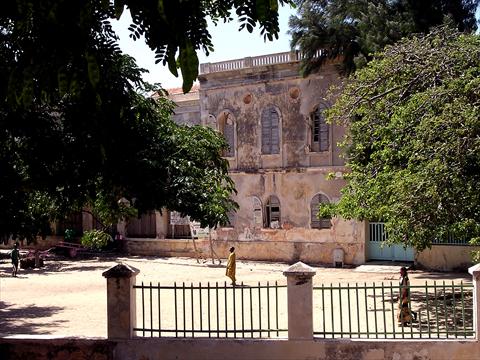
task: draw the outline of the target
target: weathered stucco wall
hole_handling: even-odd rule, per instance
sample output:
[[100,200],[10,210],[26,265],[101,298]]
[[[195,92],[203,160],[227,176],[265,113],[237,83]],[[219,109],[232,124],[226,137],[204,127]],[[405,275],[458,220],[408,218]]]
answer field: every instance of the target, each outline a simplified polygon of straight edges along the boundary
[[243,360],[247,359],[264,360],[375,360],[391,359],[400,360],[476,360],[480,351],[480,343],[476,341],[457,341],[453,340],[433,341],[416,340],[400,341],[389,341],[379,340],[361,341],[344,339],[340,340],[321,340],[305,341],[273,340],[174,339],[137,339],[123,341],[112,341],[101,339],[0,339],[0,353],[3,359],[63,360],[67,359],[86,360],[158,360],[180,359],[213,360]]
[[[192,240],[186,239],[127,239],[123,241],[123,245],[122,247],[125,252],[131,255],[156,256],[189,257],[195,257],[196,255]],[[208,240],[201,239],[203,240],[195,240],[198,248],[201,253],[210,254],[207,252],[208,246]]]
[[[320,264],[333,265],[333,253],[335,249],[343,249],[345,256],[344,260],[345,264],[362,264],[365,260],[365,248],[363,242],[339,241],[333,241],[327,237],[314,240],[307,240],[297,241],[287,238],[290,232],[297,233],[296,229],[284,230],[262,229],[262,233],[275,233],[279,240],[273,240],[269,238],[265,240],[213,240],[213,247],[220,258],[227,258],[231,245],[236,247],[237,259],[248,260],[273,261],[292,263],[302,261],[311,264]],[[131,255],[156,256],[197,257],[197,254],[190,239],[126,239],[123,246],[124,250]],[[208,240],[196,240],[197,249],[202,256],[210,257],[210,246]],[[359,226],[358,236],[361,237],[363,227]],[[226,228],[224,232],[230,232]],[[320,230],[324,232],[329,230]]]
[[434,270],[443,271],[461,270],[464,271],[473,265],[471,251],[480,251],[480,246],[467,246],[433,245],[431,249],[427,249],[417,254],[416,258],[416,262],[423,267]]
[[[319,74],[305,78],[300,77],[298,63],[280,64],[200,75],[200,110],[203,124],[221,130],[219,122],[223,112],[227,111],[233,118],[236,130],[235,153],[230,159],[231,170],[246,170],[309,167],[314,166],[343,165],[344,161],[338,156],[340,151],[336,143],[342,139],[344,132],[343,126],[330,125],[329,140],[330,146],[328,151],[316,152],[310,151],[311,122],[310,116],[317,106],[322,104],[327,107],[331,105],[327,95],[329,87],[340,80],[334,64],[326,65]],[[280,144],[280,154],[263,155],[261,151],[261,115],[263,110],[271,105],[279,112]]]

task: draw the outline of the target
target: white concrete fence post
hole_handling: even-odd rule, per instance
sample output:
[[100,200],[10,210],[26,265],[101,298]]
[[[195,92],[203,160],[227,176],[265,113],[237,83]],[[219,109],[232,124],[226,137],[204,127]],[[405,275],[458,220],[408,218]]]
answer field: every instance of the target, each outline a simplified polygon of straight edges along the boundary
[[480,313],[480,264],[476,264],[468,269],[469,273],[472,275],[474,288],[473,291],[473,328],[475,332],[475,337],[477,341],[480,340],[480,323],[479,319]]
[[129,339],[133,337],[133,330],[136,325],[136,302],[135,291],[134,287],[136,276],[140,271],[125,264],[120,263],[107,270],[102,274],[107,280],[107,337],[110,339]]
[[313,268],[301,262],[297,262],[282,273],[287,277],[288,321],[288,336],[289,340],[309,340],[313,339],[313,286],[312,279],[316,272]]

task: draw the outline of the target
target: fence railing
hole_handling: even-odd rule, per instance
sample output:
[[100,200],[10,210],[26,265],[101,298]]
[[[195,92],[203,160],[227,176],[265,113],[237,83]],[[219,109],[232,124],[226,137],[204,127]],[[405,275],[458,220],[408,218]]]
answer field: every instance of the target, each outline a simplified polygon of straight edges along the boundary
[[137,322],[138,326],[133,329],[137,336],[152,337],[222,337],[245,338],[278,337],[287,335],[286,291],[287,285],[272,284],[268,283],[251,286],[242,283],[236,286],[227,286],[227,284],[192,284],[188,285],[175,283],[171,286],[150,283],[145,285],[142,281],[142,285],[133,285],[136,293],[136,303],[141,305],[137,308]]
[[450,284],[433,282],[435,283],[409,287],[409,299],[410,309],[416,313],[416,321],[404,326],[398,321],[400,287],[391,283],[387,284],[356,285],[344,284],[317,287],[313,287],[314,321],[314,335],[319,337],[332,338],[342,337],[351,338],[473,338],[475,334],[473,323],[473,285],[465,284]]
[[383,242],[387,240],[387,235],[385,230],[385,226],[383,222],[370,222],[369,225],[369,241],[379,242]]
[[[387,240],[388,236],[385,230],[385,224],[382,222],[369,222],[369,241],[379,242],[383,242]],[[432,242],[433,245],[450,245],[467,246],[471,245],[468,238],[465,237],[455,236],[453,234],[449,234],[445,238],[439,239],[433,239]]]
[[466,237],[455,236],[452,234],[447,234],[449,235],[445,238],[439,239],[434,239],[431,244],[438,245],[447,245],[466,246],[471,246],[469,239]]

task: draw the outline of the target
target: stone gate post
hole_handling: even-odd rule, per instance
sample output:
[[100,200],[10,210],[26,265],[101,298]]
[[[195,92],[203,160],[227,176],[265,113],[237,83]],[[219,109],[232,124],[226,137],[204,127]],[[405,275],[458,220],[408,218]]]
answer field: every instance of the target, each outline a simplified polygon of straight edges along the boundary
[[140,271],[125,264],[120,263],[107,270],[102,274],[107,280],[107,337],[110,339],[130,339],[133,335],[133,330],[136,325],[136,302],[135,291],[133,287],[135,283],[136,276]]
[[282,273],[287,277],[288,321],[288,336],[289,340],[309,340],[313,339],[313,288],[312,279],[316,272],[313,268],[301,262],[297,262]]
[[473,292],[473,328],[475,332],[476,341],[480,340],[480,323],[479,319],[480,315],[480,264],[476,264],[468,269],[469,273],[472,274],[474,287]]

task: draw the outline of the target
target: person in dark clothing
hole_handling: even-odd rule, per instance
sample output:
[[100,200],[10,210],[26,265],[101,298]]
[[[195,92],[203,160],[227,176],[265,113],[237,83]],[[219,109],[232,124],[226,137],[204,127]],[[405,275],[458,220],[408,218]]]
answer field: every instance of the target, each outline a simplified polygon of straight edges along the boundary
[[13,268],[12,271],[12,276],[16,277],[17,275],[19,262],[20,256],[19,249],[17,241],[14,245],[14,247],[10,254],[11,259]]

